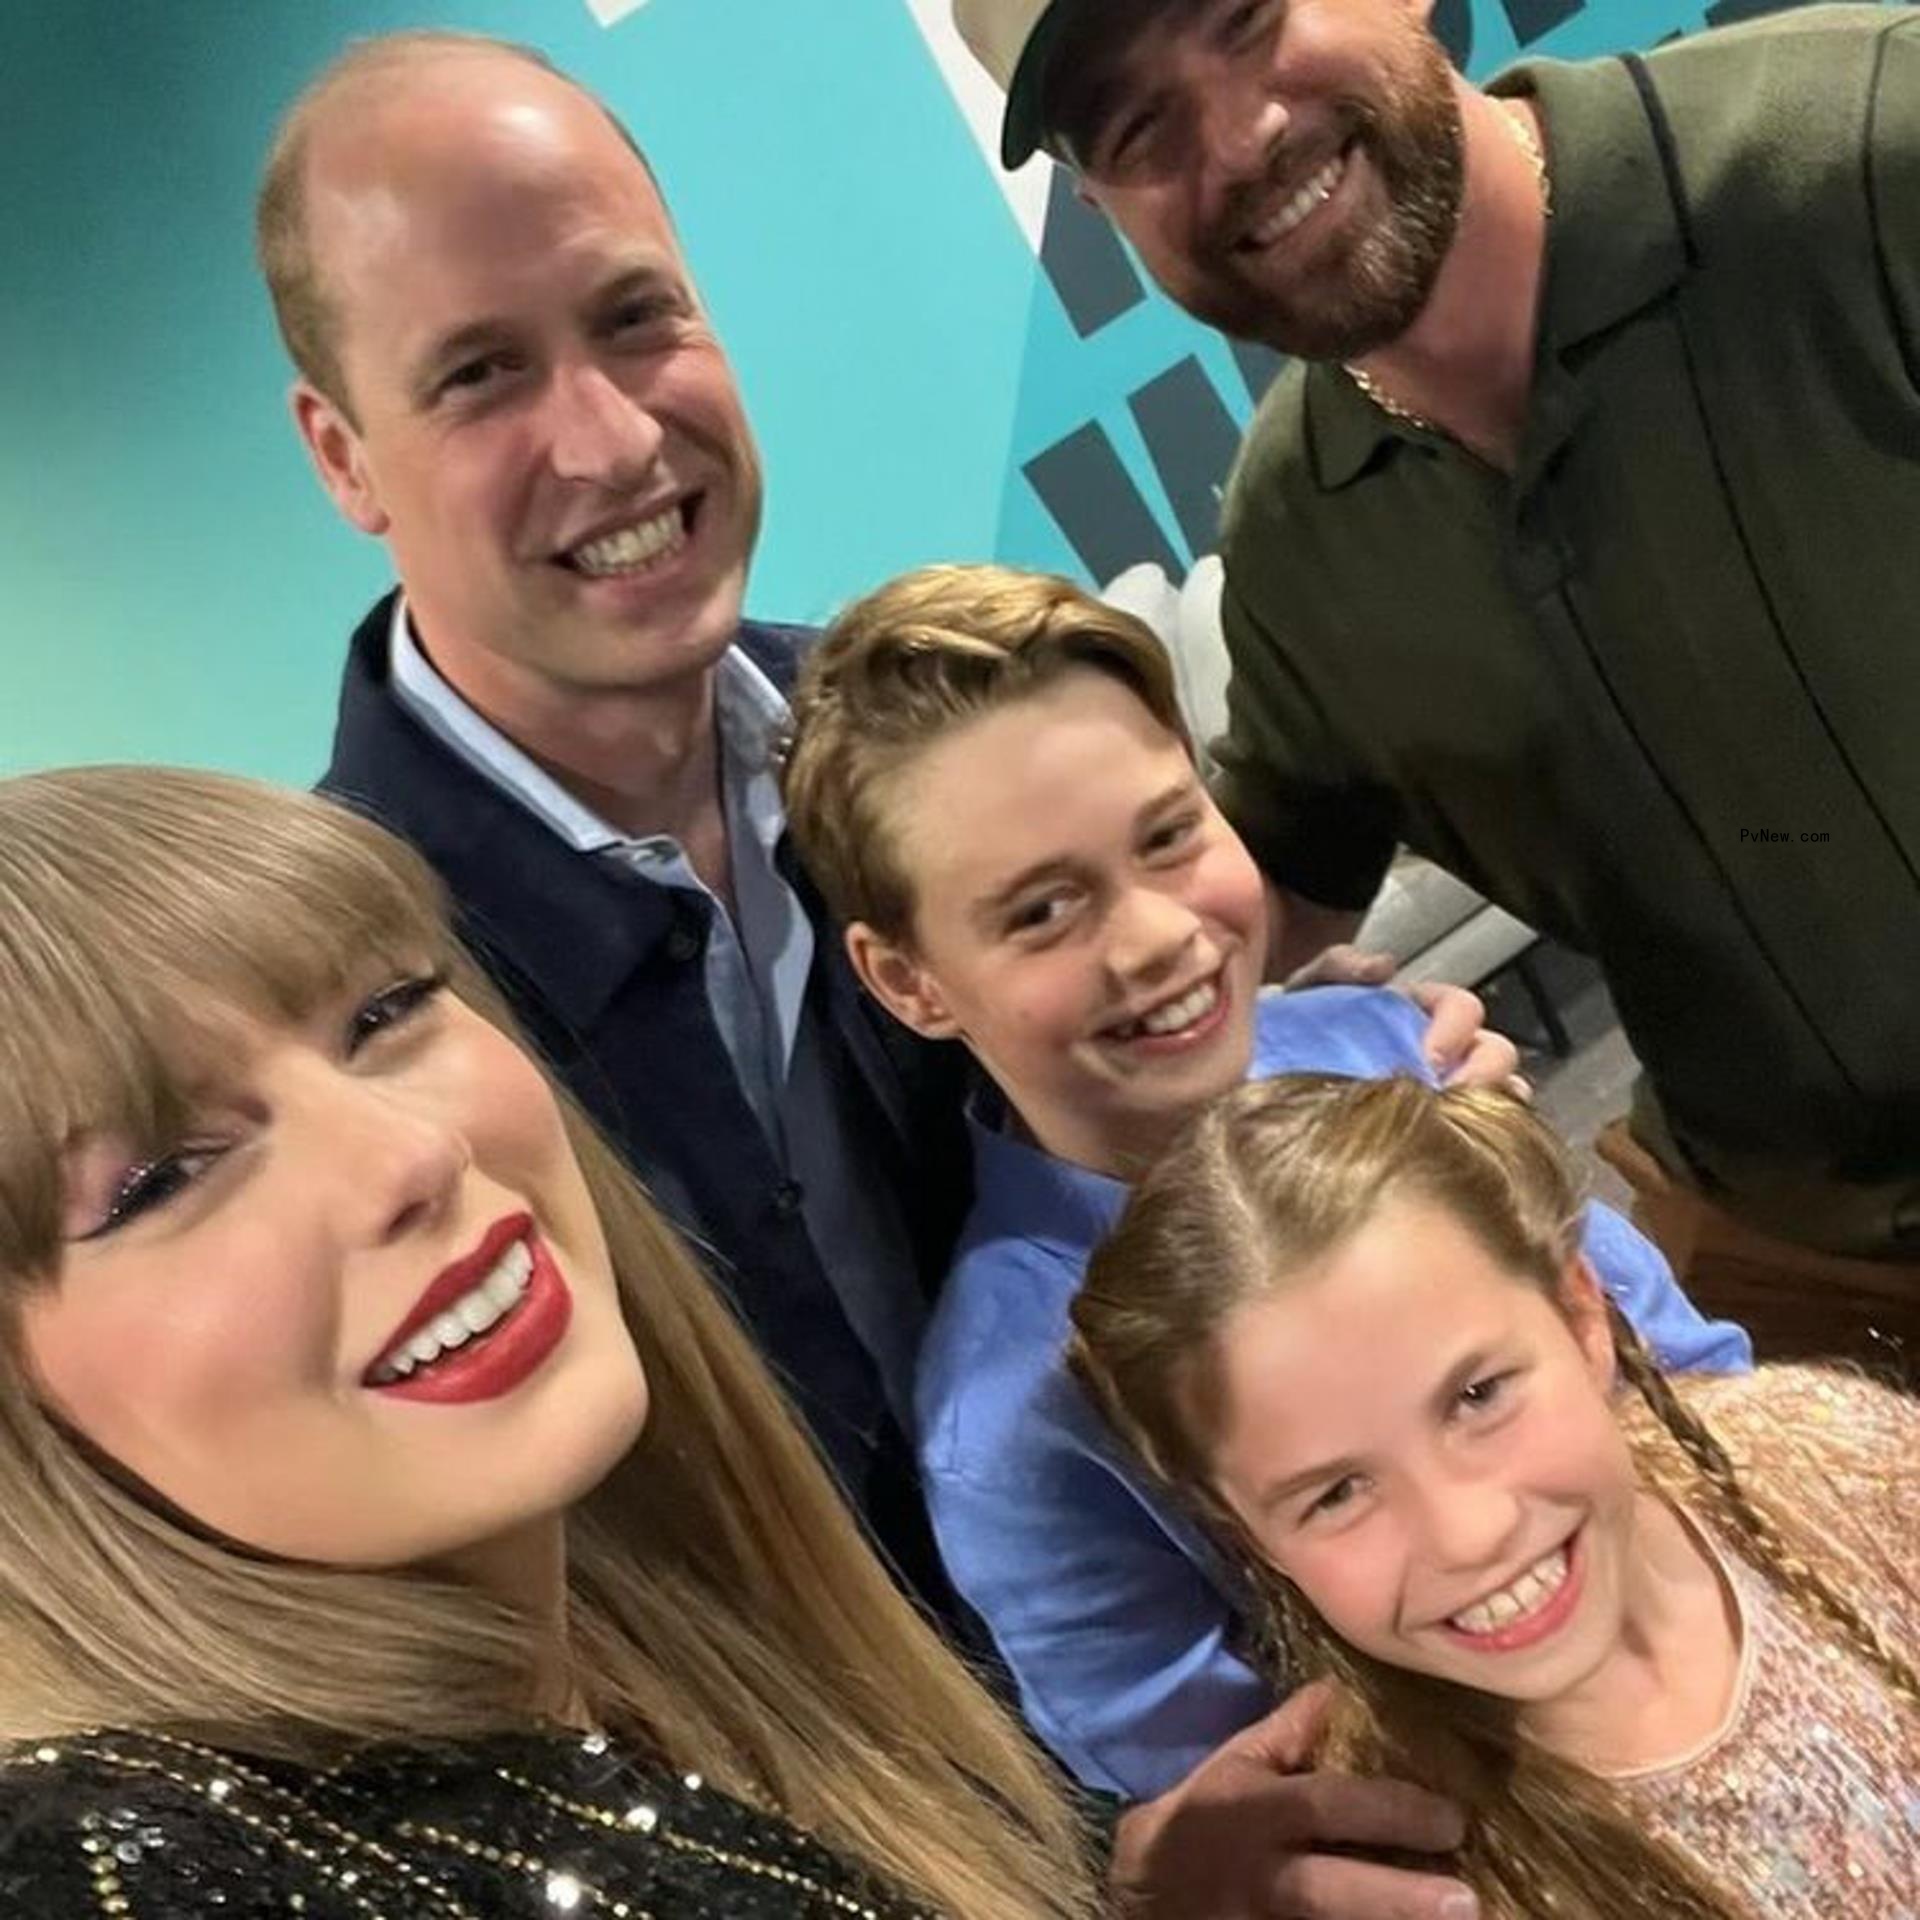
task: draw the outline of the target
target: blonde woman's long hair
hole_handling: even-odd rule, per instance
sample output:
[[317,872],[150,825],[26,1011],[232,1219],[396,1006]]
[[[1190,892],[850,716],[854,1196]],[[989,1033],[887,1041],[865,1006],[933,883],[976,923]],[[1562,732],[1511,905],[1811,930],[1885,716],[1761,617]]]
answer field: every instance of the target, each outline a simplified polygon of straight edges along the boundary
[[[1330,1675],[1341,1687],[1336,1756],[1366,1771],[1387,1771],[1447,1793],[1469,1812],[1471,1837],[1461,1866],[1491,1912],[1508,1920],[1740,1920],[1748,1908],[1715,1886],[1678,1850],[1650,1836],[1604,1780],[1521,1736],[1516,1704],[1371,1659],[1341,1642],[1264,1556],[1212,1481],[1209,1385],[1221,1326],[1239,1305],[1273,1295],[1359,1230],[1389,1198],[1412,1198],[1446,1209],[1500,1266],[1554,1296],[1579,1246],[1582,1196],[1560,1143],[1524,1106],[1502,1094],[1466,1089],[1437,1092],[1411,1079],[1358,1080],[1297,1074],[1245,1085],[1208,1110],[1135,1191],[1119,1228],[1095,1257],[1073,1311],[1072,1366],[1097,1403],[1157,1476],[1190,1505],[1241,1572],[1268,1667],[1278,1680]],[[1652,1413],[1645,1435],[1626,1429],[1644,1483],[1701,1507],[1823,1629],[1855,1649],[1910,1703],[1920,1704],[1915,1669],[1822,1569],[1820,1548],[1740,1476],[1723,1446],[1666,1381],[1628,1325],[1609,1307],[1621,1374]]]
[[[409,849],[330,802],[216,775],[97,767],[0,782],[0,1739],[39,1739],[96,1727],[159,1730],[320,1764],[363,1742],[466,1739],[532,1724],[537,1652],[525,1622],[474,1590],[420,1573],[348,1571],[274,1561],[216,1539],[154,1500],[47,1411],[20,1351],[18,1306],[30,1289],[60,1285],[63,1145],[84,1129],[111,1129],[147,1146],[171,1143],[187,1116],[181,1043],[224,1011],[293,1020],[379,972],[443,965],[459,997],[511,1032],[499,999],[452,941],[433,878]],[[1079,1828],[1019,1733],[890,1585],[766,1371],[675,1235],[583,1117],[568,1108],[569,1129],[604,1224],[630,1328],[651,1385],[649,1422],[632,1451],[569,1518],[571,1675],[587,1714],[660,1758],[787,1815],[955,1920],[1059,1920],[1091,1910]]]

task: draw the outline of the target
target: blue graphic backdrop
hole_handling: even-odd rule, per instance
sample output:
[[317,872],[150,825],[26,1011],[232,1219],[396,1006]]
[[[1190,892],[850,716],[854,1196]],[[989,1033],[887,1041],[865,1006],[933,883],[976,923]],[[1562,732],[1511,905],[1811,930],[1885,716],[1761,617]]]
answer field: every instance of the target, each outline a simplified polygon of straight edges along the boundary
[[[603,23],[583,0],[350,0],[309,7],[247,0],[50,0],[0,10],[0,773],[75,759],[170,758],[308,780],[323,761],[344,633],[389,578],[382,549],[338,523],[304,464],[285,413],[286,371],[250,261],[250,205],[259,159],[283,103],[351,35],[411,25],[453,25],[533,41],[604,94],[652,150],[746,395],[770,471],[769,514],[750,604],[767,615],[810,620],[895,570],[932,559],[993,557],[1103,577],[1131,559],[1159,559],[1176,575],[1209,540],[1213,492],[1267,366],[1247,363],[1148,292],[1118,244],[1057,187],[1039,223],[1017,219],[924,30],[928,0],[650,0]],[[1577,56],[1655,41],[1749,9],[1738,0],[1440,0],[1442,33],[1478,76],[1524,53]]]

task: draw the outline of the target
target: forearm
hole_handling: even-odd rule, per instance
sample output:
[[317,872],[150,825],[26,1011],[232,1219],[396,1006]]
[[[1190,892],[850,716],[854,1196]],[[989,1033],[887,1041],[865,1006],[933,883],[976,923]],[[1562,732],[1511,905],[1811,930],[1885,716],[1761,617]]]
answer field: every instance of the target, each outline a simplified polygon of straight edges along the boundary
[[1268,914],[1269,944],[1265,976],[1268,981],[1284,981],[1327,948],[1350,940],[1364,919],[1362,911],[1330,907],[1314,902],[1269,879],[1265,884]]

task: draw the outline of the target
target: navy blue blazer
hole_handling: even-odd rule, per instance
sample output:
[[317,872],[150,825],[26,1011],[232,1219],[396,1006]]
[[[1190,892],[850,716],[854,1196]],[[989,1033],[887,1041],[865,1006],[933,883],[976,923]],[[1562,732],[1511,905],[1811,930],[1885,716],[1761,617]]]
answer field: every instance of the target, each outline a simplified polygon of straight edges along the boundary
[[[414,843],[451,892],[461,937],[503,991],[536,1047],[690,1235],[799,1407],[885,1552],[942,1614],[950,1612],[907,1444],[890,1415],[878,1373],[843,1311],[803,1223],[800,1192],[775,1157],[740,1087],[705,994],[703,955],[713,907],[702,897],[623,876],[563,845],[547,827],[428,732],[394,698],[387,680],[392,596],[379,602],[354,633],[342,687],[331,763],[320,785]],[[930,1297],[944,1273],[971,1191],[962,1111],[968,1063],[959,1048],[920,1041],[860,991],[822,903],[782,845],[782,861],[816,926],[808,1009],[856,1123],[846,1143],[848,1178],[882,1183],[903,1205],[917,1269],[900,1280]],[[744,623],[739,644],[784,693],[811,638],[805,630]]]

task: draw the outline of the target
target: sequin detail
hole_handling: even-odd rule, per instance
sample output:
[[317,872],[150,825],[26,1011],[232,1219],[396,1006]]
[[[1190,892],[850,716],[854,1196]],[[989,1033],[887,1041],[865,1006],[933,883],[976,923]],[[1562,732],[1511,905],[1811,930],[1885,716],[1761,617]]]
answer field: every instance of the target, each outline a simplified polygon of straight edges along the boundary
[[[1920,1920],[1920,1713],[1893,1693],[1879,1671],[1823,1621],[1812,1618],[1718,1534],[1715,1543],[1744,1621],[1742,1686],[1728,1723],[1702,1751],[1670,1767],[1642,1770],[1616,1783],[1650,1828],[1692,1855],[1718,1884],[1744,1898],[1758,1920]],[[1820,1567],[1907,1659],[1920,1644],[1920,1505],[1915,1498],[1916,1462],[1920,1462],[1920,1404],[1860,1381],[1807,1369],[1778,1368],[1694,1400],[1749,1477],[1778,1506],[1790,1501],[1826,1542]],[[1766,1395],[1769,1418],[1749,1433],[1742,1402]]]
[[699,1776],[634,1765],[605,1740],[505,1738],[441,1753],[382,1750],[323,1773],[252,1761],[167,1736],[101,1733],[20,1748],[0,1757],[0,1912],[51,1920],[207,1920],[228,1905],[254,1913],[268,1890],[277,1911],[311,1920],[554,1920],[573,1913],[603,1920],[929,1920],[922,1909],[883,1890],[803,1833],[706,1785]]

